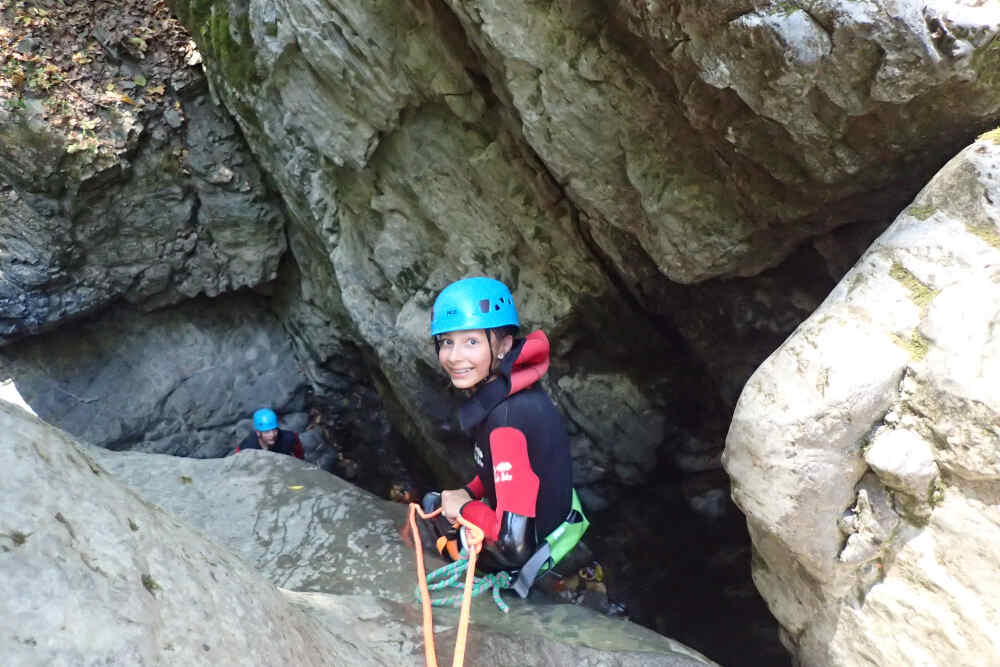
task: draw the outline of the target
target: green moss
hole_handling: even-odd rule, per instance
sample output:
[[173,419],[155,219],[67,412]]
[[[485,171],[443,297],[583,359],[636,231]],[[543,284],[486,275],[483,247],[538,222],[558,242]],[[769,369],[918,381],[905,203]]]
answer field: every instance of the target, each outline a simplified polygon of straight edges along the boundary
[[[189,28],[205,58],[216,66],[226,82],[238,89],[244,89],[257,79],[248,15],[244,13],[234,17],[230,17],[228,1],[222,0],[189,0],[185,2],[175,0],[170,3],[182,22]],[[234,40],[233,34],[239,38]]]
[[918,361],[922,360],[927,354],[930,343],[930,341],[917,331],[914,331],[909,340],[897,334],[892,334],[892,339],[894,343],[908,352],[911,360]]
[[924,314],[932,301],[939,294],[940,290],[932,289],[918,279],[911,273],[899,262],[894,261],[889,275],[902,284],[910,293],[910,300],[921,309],[921,314]]
[[180,478],[181,482],[186,485],[192,484],[193,482],[192,478],[191,477],[182,475]]
[[994,248],[1000,249],[1000,233],[995,226],[987,224],[985,225],[974,225],[966,222],[965,226],[968,231],[983,240]]
[[940,504],[944,500],[945,492],[944,486],[939,476],[934,481],[931,487],[929,498],[929,503],[933,508]]
[[190,32],[204,58],[210,79],[228,109],[240,120],[245,132],[257,131],[261,126],[250,100],[262,94],[259,90],[261,78],[254,61],[255,51],[247,12],[229,14],[230,4],[224,0],[168,0],[171,9]]
[[150,574],[144,573],[141,577],[142,584],[151,595],[156,596],[156,591],[161,590],[161,587]]
[[914,205],[906,209],[905,213],[918,220],[924,221],[931,217],[937,210],[935,207],[929,206],[920,206]]
[[971,66],[977,74],[976,82],[977,87],[984,88],[989,91],[995,91],[1000,84],[1000,41],[994,39],[988,48],[975,50]]

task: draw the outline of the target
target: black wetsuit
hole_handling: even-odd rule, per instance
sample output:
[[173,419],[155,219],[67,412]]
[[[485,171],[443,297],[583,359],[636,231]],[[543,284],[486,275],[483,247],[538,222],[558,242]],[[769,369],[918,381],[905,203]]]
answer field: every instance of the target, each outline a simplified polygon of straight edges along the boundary
[[[278,436],[274,445],[270,447],[268,451],[289,455],[293,456],[300,459],[304,459],[304,452],[297,433],[287,430],[279,429]],[[263,449],[259,444],[256,432],[251,432],[237,447],[235,452],[251,449]]]
[[465,488],[476,500],[466,503],[461,510],[462,516],[484,530],[487,548],[503,567],[518,567],[526,561],[545,537],[565,520],[571,508],[572,468],[568,436],[561,416],[550,398],[537,382],[549,368],[549,343],[543,332],[537,331],[516,342],[510,354],[498,368],[495,380],[481,386],[459,409],[460,427],[473,436],[473,452],[477,475]]

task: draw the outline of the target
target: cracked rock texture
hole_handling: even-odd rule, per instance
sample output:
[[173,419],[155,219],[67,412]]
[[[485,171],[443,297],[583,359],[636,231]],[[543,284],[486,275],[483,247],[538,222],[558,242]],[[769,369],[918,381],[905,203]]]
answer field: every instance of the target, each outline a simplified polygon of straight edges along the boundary
[[1000,361],[1000,132],[987,133],[949,162],[844,278],[821,307],[755,372],[741,395],[727,439],[723,463],[733,482],[733,498],[745,513],[755,549],[754,581],[782,626],[784,641],[804,665],[908,664],[980,665],[985,656],[1000,655],[995,620],[1000,614],[1000,583],[993,557],[1000,545],[1000,393],[996,381]]
[[93,312],[121,299],[149,310],[203,295],[212,296],[269,281],[276,276],[279,260],[286,248],[282,213],[231,118],[209,101],[202,77],[188,74],[171,92],[183,112],[184,126],[171,129],[161,117],[142,118],[126,110],[114,117],[122,135],[117,154],[88,162],[67,148],[67,141],[32,113],[0,110],[0,312],[0,345],[28,334],[49,330],[68,320]]
[[[413,556],[395,534],[405,507],[380,500],[315,467],[281,455],[254,450],[224,459],[198,460],[85,447],[21,409],[0,400],[0,427],[11,443],[0,450],[0,463],[8,475],[0,518],[0,575],[5,593],[0,602],[0,628],[6,665],[48,664],[323,665],[400,665],[422,660],[423,651],[419,609],[412,599]],[[715,664],[681,644],[625,621],[611,619],[572,605],[532,605],[516,601],[505,618],[485,599],[476,604],[469,640],[468,665],[510,664],[513,651],[525,665],[577,664],[690,666]],[[439,656],[449,661],[457,612],[438,611],[436,629]]]
[[[425,331],[432,297],[443,285],[466,274],[487,273],[511,283],[526,322],[547,330],[557,346],[552,375],[602,373],[608,359],[625,368],[623,385],[586,381],[609,404],[635,387],[649,402],[633,408],[709,439],[720,438],[740,387],[755,366],[813,309],[861,252],[945,160],[1000,114],[1000,17],[993,6],[944,1],[919,10],[887,3],[651,3],[541,2],[339,3],[176,0],[170,4],[199,44],[213,89],[236,120],[287,204],[290,250],[298,266],[298,290],[328,321],[305,327],[295,314],[285,320],[301,349],[321,351],[349,330],[379,369],[380,383],[408,437],[425,442],[427,457],[438,472],[450,468],[448,450],[433,427],[441,396]],[[643,462],[626,459],[608,468],[607,484],[628,484],[649,476]],[[609,451],[618,433],[595,420],[575,427]],[[852,226],[864,230],[853,237],[837,233]],[[320,370],[330,357],[319,353],[314,366]]]

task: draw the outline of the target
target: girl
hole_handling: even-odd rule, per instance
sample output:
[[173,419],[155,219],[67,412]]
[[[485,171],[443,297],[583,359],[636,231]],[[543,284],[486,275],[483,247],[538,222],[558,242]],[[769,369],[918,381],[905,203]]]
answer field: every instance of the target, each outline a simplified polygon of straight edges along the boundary
[[[518,570],[550,540],[554,532],[568,519],[581,527],[573,545],[586,526],[572,487],[572,468],[568,436],[559,413],[539,382],[549,366],[549,342],[540,330],[518,339],[519,321],[512,294],[502,282],[483,277],[462,279],[447,286],[434,302],[430,332],[434,340],[440,364],[454,387],[465,391],[467,397],[458,410],[459,426],[471,437],[476,476],[462,488],[427,494],[423,504],[426,512],[441,506],[447,522],[455,522],[458,514],[483,530],[485,537],[482,559],[484,569]],[[560,558],[546,552],[540,560],[547,568]],[[439,540],[440,551],[446,546]]]

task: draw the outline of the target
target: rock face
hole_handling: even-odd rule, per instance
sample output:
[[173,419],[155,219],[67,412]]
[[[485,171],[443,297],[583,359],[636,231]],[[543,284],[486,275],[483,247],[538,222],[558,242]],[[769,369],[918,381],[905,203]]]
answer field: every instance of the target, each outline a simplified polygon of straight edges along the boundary
[[[199,44],[214,89],[233,114],[290,208],[290,249],[301,268],[300,286],[334,322],[347,321],[384,376],[383,392],[394,396],[396,423],[412,423],[408,436],[428,443],[428,456],[441,471],[448,454],[427,417],[440,403],[426,330],[431,300],[440,287],[465,274],[487,273],[512,284],[525,321],[549,331],[558,348],[552,374],[599,375],[599,360],[627,358],[624,381],[610,385],[598,377],[576,379],[607,405],[635,389],[649,401],[635,410],[684,428],[686,383],[674,383],[677,376],[708,376],[698,389],[706,431],[718,432],[743,379],[767,352],[755,333],[777,344],[826,294],[804,286],[823,274],[820,261],[788,274],[804,288],[776,290],[758,281],[685,292],[676,285],[755,274],[782,261],[803,241],[848,223],[886,224],[952,151],[1000,111],[997,72],[1000,18],[990,6],[940,2],[922,13],[874,4],[819,2],[808,11],[783,4],[648,3],[607,6],[593,3],[453,2],[432,5],[339,3],[335,12],[320,2],[176,1],[170,3]],[[607,467],[606,484],[627,485],[648,477],[648,456]],[[320,351],[336,338],[335,327],[304,327],[291,320],[299,347]],[[578,428],[610,454],[615,431],[594,427],[597,420]],[[729,355],[714,352],[732,341],[717,324],[748,329]],[[695,356],[687,365],[660,361],[666,346]],[[711,294],[721,313],[692,307]],[[608,331],[626,331],[627,350]],[[758,311],[745,320],[747,301]]]
[[0,602],[0,625],[7,665],[102,663],[140,665],[171,664],[295,664],[398,665],[398,658],[363,640],[351,625],[329,625],[302,609],[303,604],[260,577],[246,563],[127,489],[91,460],[66,435],[5,402],[0,402],[0,422],[6,435],[0,454],[7,477],[4,508],[0,511],[0,557],[6,594]]
[[[39,331],[122,298],[147,310],[202,294],[210,296],[276,279],[273,302],[313,390],[338,397],[359,373],[374,377],[388,414],[442,478],[461,479],[466,471],[434,427],[446,409],[426,331],[430,303],[440,287],[463,275],[486,273],[512,285],[525,323],[547,330],[555,344],[550,390],[569,415],[576,442],[590,442],[604,464],[590,491],[599,504],[651,478],[656,460],[679,457],[670,442],[700,440],[706,461],[719,453],[726,421],[745,377],[811,311],[863,247],[840,228],[863,229],[855,238],[872,239],[945,158],[1000,110],[996,10],[980,3],[937,2],[920,13],[893,5],[821,2],[804,9],[784,3],[688,3],[470,2],[369,4],[227,0],[175,0],[171,5],[201,49],[186,61],[205,60],[213,95],[226,106],[287,208],[287,223],[231,121],[208,101],[201,78],[179,69],[141,111],[117,104],[102,120],[110,151],[92,156],[49,126],[35,101],[8,115],[0,145],[4,213],[14,224],[2,228],[0,311],[4,340]],[[579,406],[615,405],[629,399],[642,427],[589,417]],[[145,65],[125,58],[115,71],[134,82]]]
[[[0,227],[0,244],[8,250],[0,256],[0,343],[49,329],[66,320],[95,311],[119,299],[150,309],[203,295],[211,296],[274,279],[285,247],[282,214],[262,182],[262,175],[230,118],[208,100],[201,76],[172,92],[185,124],[179,129],[169,127],[160,115],[140,118],[129,111],[115,121],[128,126],[117,155],[86,160],[87,153],[73,153],[68,140],[28,110],[16,113],[0,108]],[[77,170],[66,166],[82,161]]]
[[[99,114],[106,151],[92,150],[50,124],[43,103],[0,80],[0,196],[0,343],[7,343],[0,382],[17,370],[35,384],[79,388],[90,381],[84,356],[49,355],[21,339],[124,300],[144,310],[261,287],[292,343],[280,343],[267,316],[261,334],[278,350],[274,377],[283,378],[289,348],[314,395],[332,402],[365,446],[390,439],[389,419],[444,484],[464,483],[471,463],[437,428],[450,407],[426,331],[436,291],[458,277],[486,273],[510,284],[527,327],[546,329],[554,345],[547,388],[568,418],[576,475],[589,508],[605,508],[678,470],[700,476],[682,487],[692,509],[709,518],[725,514],[725,481],[719,471],[723,435],[740,391],[753,369],[819,305],[847,269],[947,159],[1000,116],[1000,9],[983,0],[774,2],[445,0],[430,3],[294,0],[169,0],[197,44],[186,46],[188,64],[204,61],[209,85],[185,66],[155,86],[135,83],[153,57],[117,55],[110,75],[144,96],[142,112],[120,98]],[[930,517],[926,504],[906,499],[937,483],[931,463],[969,472],[984,465],[974,429],[957,433],[958,451],[944,454],[930,433],[873,436],[865,455],[818,454],[809,464],[842,480],[810,498],[794,475],[778,478],[789,506],[858,508],[817,533],[806,510],[780,529],[806,535],[810,576],[827,576],[828,555],[850,545],[845,561],[854,562],[894,532],[896,505],[918,521]],[[170,367],[139,405],[172,407],[177,399],[218,430],[191,435],[192,422],[162,411],[101,425],[93,441],[131,446],[150,432],[164,450],[212,455],[210,441],[229,440],[250,396],[210,386],[204,406],[183,395],[201,381]],[[899,354],[921,355],[930,334],[897,333],[900,345],[868,344],[868,324],[852,321],[841,341],[851,341],[849,360],[820,379],[866,373],[865,401],[841,406],[852,422],[824,416],[830,447],[853,448],[877,420],[903,371]],[[888,272],[921,300],[938,277],[912,257]],[[62,426],[87,428],[76,399],[61,402],[38,388],[34,396]],[[206,335],[205,355],[232,357]],[[95,402],[102,414],[120,415],[120,404]],[[185,428],[185,444],[170,440],[174,429]],[[774,372],[800,373],[787,359]]]
[[992,556],[1000,544],[1000,475],[997,463],[1000,446],[1000,393],[996,381],[1000,359],[1000,135],[992,131],[963,151],[936,176],[854,267],[824,303],[754,374],[741,396],[728,436],[724,462],[733,482],[733,497],[746,514],[756,552],[754,580],[784,629],[784,640],[804,665],[973,664],[1000,653],[994,620],[1000,612],[1000,582]]
[[213,300],[194,300],[177,307],[144,313],[133,307],[116,307],[101,319],[26,340],[11,348],[0,348],[0,363],[9,375],[17,378],[17,389],[36,414],[76,435],[82,441],[113,449],[131,449],[203,458],[226,456],[252,429],[250,414],[259,407],[271,406],[280,414],[283,427],[301,431],[307,420],[303,405],[308,383],[299,370],[288,338],[275,316],[264,307],[260,296],[241,295]]
[[[0,425],[10,445],[0,448],[0,462],[8,474],[4,507],[0,512],[0,557],[6,594],[0,602],[0,623],[7,665],[48,663],[213,664],[395,665],[418,661],[423,652],[418,617],[411,595],[412,552],[404,548],[395,531],[405,508],[373,498],[323,471],[289,457],[257,451],[209,461],[81,448],[65,435],[10,404],[0,401]],[[689,665],[715,664],[686,647],[626,622],[608,619],[571,605],[535,608],[529,603],[516,603],[509,617],[492,624],[489,603],[477,605],[467,665],[509,664],[512,650],[522,656],[518,664]],[[169,506],[178,507],[196,530],[124,486],[104,465]],[[448,656],[455,614],[438,613],[440,655]],[[206,538],[206,534],[239,551],[241,558]]]

